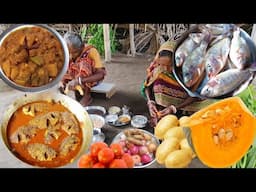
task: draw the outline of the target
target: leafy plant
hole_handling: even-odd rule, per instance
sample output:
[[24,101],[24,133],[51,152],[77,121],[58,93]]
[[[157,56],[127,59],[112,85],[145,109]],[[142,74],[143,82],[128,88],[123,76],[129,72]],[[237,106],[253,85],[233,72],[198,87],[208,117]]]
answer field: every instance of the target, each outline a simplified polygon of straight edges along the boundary
[[[103,24],[90,24],[82,29],[81,32],[81,36],[84,41],[87,41],[87,43],[92,45],[96,47],[96,48],[102,56],[103,55],[105,50],[104,47],[104,41],[103,28]],[[113,54],[116,50],[117,42],[115,36],[115,31],[111,28],[114,27],[110,25],[110,37],[111,47],[111,51]]]
[[[232,168],[255,168],[256,166],[256,142],[255,140],[253,144],[247,152],[243,157],[241,157],[243,158],[233,165],[232,164]],[[247,88],[247,89],[238,95],[243,101],[250,111],[256,116],[256,91],[252,84]]]
[[238,95],[243,101],[250,111],[256,116],[256,90],[253,86],[252,83],[247,89]]

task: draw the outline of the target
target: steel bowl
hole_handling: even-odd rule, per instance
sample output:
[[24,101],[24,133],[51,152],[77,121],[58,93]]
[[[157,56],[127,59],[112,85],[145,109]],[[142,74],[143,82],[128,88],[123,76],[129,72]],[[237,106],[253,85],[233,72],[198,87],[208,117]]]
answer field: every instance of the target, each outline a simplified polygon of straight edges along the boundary
[[[234,96],[244,91],[253,80],[256,74],[256,73],[254,73],[249,77],[247,78],[249,79],[236,89],[224,95],[217,97],[206,97],[201,95],[200,92],[203,87],[207,82],[207,78],[203,78],[196,87],[193,86],[190,88],[185,85],[183,81],[182,72],[182,68],[176,66],[175,55],[175,53],[178,48],[189,35],[191,33],[200,31],[199,30],[199,25],[196,25],[189,30],[184,33],[177,42],[177,43],[174,49],[172,60],[172,71],[176,80],[184,89],[188,94],[189,96],[204,99],[221,99]],[[250,52],[250,63],[252,64],[256,62],[256,45],[248,34],[248,33],[243,30],[243,29],[239,29],[241,30],[241,37],[246,41],[248,46],[249,46]]]
[[131,125],[136,128],[142,128],[146,126],[148,121],[147,117],[142,115],[137,115],[133,116],[133,117],[131,121]]
[[[89,114],[89,116],[91,120],[93,123],[93,128],[96,129],[100,129],[104,127],[105,123],[105,118],[100,115],[94,114]],[[100,123],[100,125],[97,125],[96,122],[97,121],[101,122]]]
[[65,74],[68,68],[69,60],[69,53],[67,45],[63,38],[56,30],[52,28],[47,25],[41,24],[16,24],[18,25],[13,25],[2,33],[0,36],[0,46],[1,46],[5,39],[13,32],[20,29],[24,28],[37,27],[42,28],[46,30],[55,36],[60,43],[62,47],[64,54],[64,61],[62,69],[59,72],[56,78],[44,85],[36,87],[28,87],[17,84],[9,79],[4,73],[1,67],[0,68],[0,77],[5,83],[11,87],[20,91],[29,92],[36,92],[48,89],[59,83]]
[[[28,93],[14,101],[5,111],[3,117],[1,127],[1,134],[2,140],[8,151],[13,158],[18,161],[26,167],[38,167],[29,164],[24,161],[20,160],[13,152],[12,154],[12,150],[8,142],[7,133],[7,127],[10,120],[12,116],[15,112],[17,109],[26,104],[29,103],[37,101],[52,101],[59,102],[64,106],[69,109],[71,113],[73,113],[76,117],[79,123],[81,130],[82,130],[83,140],[80,150],[76,156],[73,160],[74,161],[78,160],[82,154],[83,154],[88,150],[90,145],[92,141],[93,131],[93,125],[91,120],[88,114],[84,108],[78,102],[74,100],[69,97],[59,93],[55,93],[48,91],[49,92],[39,93]],[[70,162],[70,163],[63,166],[61,167],[69,167],[72,162]]]
[[[152,140],[154,141],[158,148],[159,144],[160,146],[160,141],[151,133],[147,131],[142,129],[132,128],[129,128],[125,129],[115,136],[113,140],[112,139],[112,143],[117,143],[125,136],[124,133],[125,130],[132,129],[138,130],[147,134],[151,136]],[[156,158],[154,153],[153,158],[154,159],[150,162],[146,164],[142,165],[137,165],[133,167],[135,168],[144,168],[149,167],[154,163],[156,162]]]
[[85,109],[90,114],[96,114],[101,116],[105,116],[106,112],[106,109],[102,106],[86,106]]

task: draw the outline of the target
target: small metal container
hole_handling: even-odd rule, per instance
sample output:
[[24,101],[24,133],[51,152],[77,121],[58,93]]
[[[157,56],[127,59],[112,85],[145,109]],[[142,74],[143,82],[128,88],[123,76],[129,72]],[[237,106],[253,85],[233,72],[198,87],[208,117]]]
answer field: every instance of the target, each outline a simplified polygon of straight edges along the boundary
[[104,107],[100,106],[86,106],[85,109],[90,114],[96,114],[101,116],[105,116],[106,112],[106,109]]
[[131,125],[136,128],[142,128],[146,126],[148,121],[147,117],[142,115],[137,115],[133,116],[133,117],[131,121]]
[[119,115],[121,112],[121,108],[117,106],[112,106],[108,109],[108,113],[112,115],[117,114],[115,115]]
[[93,114],[89,114],[90,119],[91,119],[93,124],[93,128],[97,129],[101,129],[105,124],[105,120],[104,117],[103,117],[99,115]]

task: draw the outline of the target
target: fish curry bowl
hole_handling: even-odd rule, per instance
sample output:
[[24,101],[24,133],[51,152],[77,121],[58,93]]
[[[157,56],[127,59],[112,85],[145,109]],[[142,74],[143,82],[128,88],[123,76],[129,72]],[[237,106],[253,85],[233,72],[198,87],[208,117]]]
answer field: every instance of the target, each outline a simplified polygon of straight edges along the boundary
[[34,93],[26,94],[12,103],[6,110],[4,114],[1,129],[2,140],[13,158],[24,166],[27,167],[49,168],[68,167],[72,166],[79,158],[82,154],[88,150],[91,142],[92,142],[93,126],[88,114],[78,102],[60,93]]
[[247,88],[254,78],[256,69],[256,47],[253,41],[247,32],[233,24],[206,24],[204,25],[196,25],[182,35],[178,41],[174,50],[172,61],[173,65],[172,70],[175,78],[191,97],[197,97],[203,99],[220,99],[237,95]]
[[31,92],[41,91],[52,87],[61,81],[68,68],[69,58],[68,48],[63,38],[55,29],[43,24],[19,24],[11,26],[0,35],[0,78],[9,86],[20,91]]

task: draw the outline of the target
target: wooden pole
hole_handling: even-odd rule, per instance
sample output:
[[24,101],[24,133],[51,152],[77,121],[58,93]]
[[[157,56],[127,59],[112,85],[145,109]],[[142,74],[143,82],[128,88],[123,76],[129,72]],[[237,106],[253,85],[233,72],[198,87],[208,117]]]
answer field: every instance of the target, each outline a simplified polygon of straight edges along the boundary
[[111,60],[111,48],[110,35],[109,28],[109,24],[103,24],[103,27],[104,41],[105,57],[105,62],[110,62]]
[[134,24],[129,24],[129,28],[130,42],[130,46],[131,54],[134,58],[136,53],[134,38]]

